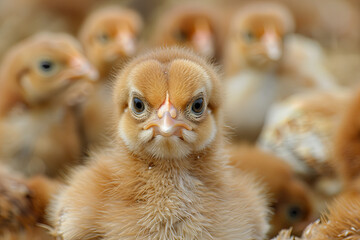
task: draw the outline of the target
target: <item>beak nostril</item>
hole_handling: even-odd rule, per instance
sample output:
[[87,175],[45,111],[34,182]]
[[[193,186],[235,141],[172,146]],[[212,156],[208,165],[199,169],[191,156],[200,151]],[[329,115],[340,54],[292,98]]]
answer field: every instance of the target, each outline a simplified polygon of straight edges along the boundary
[[169,98],[169,94],[167,92],[166,94],[166,98],[164,102],[160,107],[158,111],[158,117],[161,118],[163,117],[166,112],[168,112],[169,113],[171,117],[175,119],[177,115],[177,112],[175,108],[171,103]]

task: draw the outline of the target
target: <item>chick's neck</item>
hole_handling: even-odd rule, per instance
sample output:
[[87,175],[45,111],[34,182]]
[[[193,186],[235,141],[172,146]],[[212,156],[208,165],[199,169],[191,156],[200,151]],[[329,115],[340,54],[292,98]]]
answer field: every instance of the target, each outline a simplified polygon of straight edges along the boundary
[[123,142],[118,145],[121,151],[126,150],[126,156],[128,154],[130,161],[136,162],[138,175],[142,175],[146,180],[149,170],[153,174],[164,177],[169,177],[175,180],[185,178],[189,176],[199,179],[203,182],[214,183],[221,185],[223,178],[222,174],[228,159],[227,156],[225,156],[220,134],[219,134],[211,144],[201,151],[190,154],[186,157],[179,159],[158,159],[143,153],[139,154],[131,151],[127,148]]

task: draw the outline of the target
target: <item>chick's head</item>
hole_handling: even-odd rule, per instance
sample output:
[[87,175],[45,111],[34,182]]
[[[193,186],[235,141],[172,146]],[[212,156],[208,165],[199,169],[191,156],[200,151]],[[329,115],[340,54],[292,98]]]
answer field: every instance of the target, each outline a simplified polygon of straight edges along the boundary
[[113,67],[119,65],[124,62],[130,57],[134,56],[137,50],[137,39],[142,27],[142,20],[139,14],[132,10],[115,7],[107,7],[96,11],[89,16],[85,21],[79,33],[79,38],[85,49],[86,54],[89,59],[98,69],[102,76],[106,76],[111,71]]
[[274,214],[271,220],[271,224],[272,228],[269,234],[274,236],[283,229],[292,227],[294,235],[300,236],[302,232],[306,227],[309,224],[314,220],[314,216],[315,218],[313,205],[310,194],[310,190],[298,179],[292,178],[282,184],[281,188],[277,190],[276,195],[276,199],[273,204]]
[[158,37],[160,38],[159,42],[163,45],[176,45],[190,48],[201,55],[210,58],[216,57],[217,52],[218,36],[217,37],[218,31],[216,21],[216,14],[211,9],[207,9],[197,6],[186,6],[182,7],[179,7],[167,13],[164,17],[160,19],[159,30]]
[[221,115],[219,110],[221,93],[221,86],[217,75],[212,66],[203,59],[188,51],[176,48],[156,50],[137,58],[128,65],[119,76],[115,89],[114,98],[118,108],[117,127],[117,134],[131,152],[144,156],[159,159],[179,159],[199,152],[207,148],[214,142],[220,131],[221,125]]
[[12,48],[4,59],[4,63],[0,71],[0,74],[4,84],[3,91],[12,91],[30,105],[57,99],[62,99],[65,92],[79,80],[97,80],[97,72],[89,63],[81,52],[80,44],[74,38],[69,35],[61,33],[39,33],[25,40]]
[[230,30],[230,42],[233,46],[232,50],[243,56],[245,63],[253,67],[262,68],[275,65],[283,58],[283,46],[284,38],[287,34],[292,32],[294,28],[294,21],[290,12],[284,6],[273,3],[254,3],[245,6],[238,11],[233,18]]

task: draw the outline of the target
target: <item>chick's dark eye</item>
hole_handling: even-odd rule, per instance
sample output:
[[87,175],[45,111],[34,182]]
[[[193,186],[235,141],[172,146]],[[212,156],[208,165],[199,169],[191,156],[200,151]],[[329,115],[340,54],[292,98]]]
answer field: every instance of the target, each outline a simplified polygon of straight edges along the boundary
[[47,73],[52,71],[54,67],[54,65],[55,65],[53,61],[49,60],[41,60],[39,63],[39,68],[42,72],[46,72]]
[[187,33],[183,30],[178,30],[180,31],[176,31],[174,34],[175,38],[179,41],[182,42],[186,41],[187,37]]
[[97,37],[100,43],[101,42],[102,44],[106,44],[109,40],[110,37],[109,36],[107,33],[100,33]]
[[203,112],[204,108],[204,100],[203,98],[200,98],[196,99],[193,103],[191,108],[192,112],[196,114],[196,115],[200,115]]
[[136,97],[134,97],[133,100],[133,107],[132,107],[134,112],[137,114],[141,114],[145,109],[145,103],[144,105],[143,101]]
[[255,36],[253,32],[249,31],[248,31],[244,33],[243,32],[243,37],[246,41],[251,42],[255,40]]
[[301,220],[303,216],[303,212],[301,208],[298,206],[289,206],[287,210],[287,216],[290,221],[296,221]]

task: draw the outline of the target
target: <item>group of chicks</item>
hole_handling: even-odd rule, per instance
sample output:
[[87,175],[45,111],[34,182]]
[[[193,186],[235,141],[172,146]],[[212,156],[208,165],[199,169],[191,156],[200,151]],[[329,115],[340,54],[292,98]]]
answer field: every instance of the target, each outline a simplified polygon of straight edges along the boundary
[[77,38],[67,33],[40,32],[13,45],[2,58],[0,76],[0,239],[257,239],[289,240],[294,239],[313,240],[334,239],[360,239],[360,177],[360,140],[359,135],[360,91],[341,86],[323,63],[325,52],[316,41],[294,33],[296,25],[292,12],[279,3],[258,2],[245,4],[228,16],[222,16],[216,9],[198,4],[178,4],[161,16],[151,31],[152,38],[142,39],[147,24],[135,10],[115,5],[97,9],[86,17],[79,30]]

